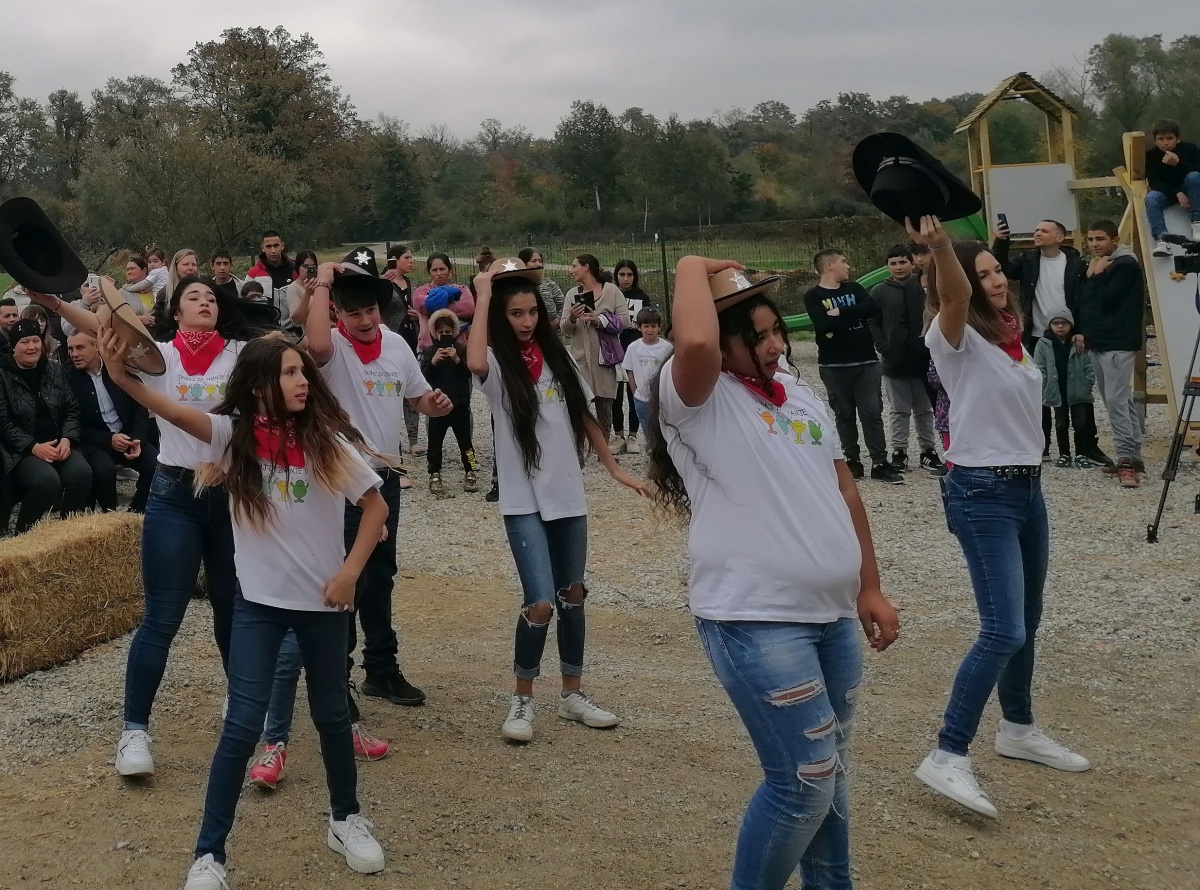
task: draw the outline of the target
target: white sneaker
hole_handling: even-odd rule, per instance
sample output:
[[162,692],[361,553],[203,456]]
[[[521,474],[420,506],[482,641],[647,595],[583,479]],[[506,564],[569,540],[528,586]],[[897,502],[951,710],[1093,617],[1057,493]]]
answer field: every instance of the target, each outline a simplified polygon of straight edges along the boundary
[[511,698],[510,709],[502,727],[502,734],[506,739],[516,742],[530,742],[533,738],[534,699],[532,695],[513,694]]
[[154,763],[150,748],[151,738],[145,730],[126,730],[122,732],[116,748],[116,769],[119,775],[127,777],[149,776],[154,774]]
[[1172,256],[1174,252],[1172,246],[1165,241],[1160,239],[1156,243],[1152,251],[1152,256],[1157,257],[1168,257]]
[[942,765],[934,762],[934,753],[930,753],[923,761],[915,772],[916,777],[927,786],[973,811],[991,818],[997,818],[999,812],[980,789],[974,777],[969,756],[946,755],[948,761]]
[[626,452],[629,454],[641,454],[641,448],[638,442],[636,435],[631,435],[625,440],[626,446]]
[[621,720],[616,715],[601,708],[580,691],[574,691],[564,697],[560,696],[558,715],[561,718],[580,722],[589,727],[596,728],[608,728],[616,726]]
[[625,453],[627,445],[626,444],[626,438],[622,435],[614,435],[610,438],[609,443],[610,451],[615,455]]
[[184,890],[229,890],[229,885],[226,880],[227,873],[225,867],[216,861],[211,853],[206,855],[195,861],[189,870],[185,885]]
[[330,819],[327,840],[329,848],[344,856],[350,868],[358,873],[369,874],[382,871],[385,866],[384,851],[371,832],[375,826],[367,819],[359,814],[351,814],[346,820],[341,822]]
[[1091,769],[1091,764],[1087,759],[1048,737],[1036,725],[1031,733],[1019,740],[1011,738],[1001,730],[996,732],[995,749],[998,754],[1005,757],[1026,760],[1039,763],[1055,769],[1071,772],[1082,772]]

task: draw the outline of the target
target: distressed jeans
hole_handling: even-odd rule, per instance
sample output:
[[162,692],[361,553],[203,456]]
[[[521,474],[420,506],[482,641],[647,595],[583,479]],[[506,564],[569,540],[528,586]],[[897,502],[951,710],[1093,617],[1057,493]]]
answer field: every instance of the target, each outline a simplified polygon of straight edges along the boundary
[[717,677],[738,712],[756,748],[765,777],[750,801],[739,832],[731,890],[782,890],[798,867],[805,890],[850,890],[849,806],[849,748],[855,701],[861,678],[861,655],[858,622],[848,618],[825,624],[769,622],[724,622],[696,618],[698,633]]
[[1137,461],[1141,461],[1142,427],[1134,402],[1132,382],[1136,353],[1132,351],[1091,351],[1091,355],[1100,395],[1106,406],[1111,424],[1116,459],[1128,458]]
[[947,517],[951,532],[959,539],[967,564],[980,618],[980,633],[958,668],[938,740],[940,750],[966,757],[991,692],[996,690],[1004,719],[1015,724],[1033,724],[1031,686],[1035,655],[1035,639],[1042,613],[1049,552],[1049,525],[1039,478],[1002,478],[985,469],[954,466],[945,478]]

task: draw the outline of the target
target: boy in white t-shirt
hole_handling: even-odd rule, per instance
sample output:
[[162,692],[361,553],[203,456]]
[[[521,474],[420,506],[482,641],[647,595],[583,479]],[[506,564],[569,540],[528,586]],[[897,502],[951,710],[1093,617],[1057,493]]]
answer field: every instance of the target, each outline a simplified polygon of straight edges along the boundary
[[635,412],[647,438],[647,447],[653,446],[649,440],[650,428],[648,423],[651,386],[661,367],[673,353],[673,344],[660,338],[661,314],[653,308],[643,308],[637,314],[636,323],[642,335],[641,339],[630,344],[625,353],[623,367],[627,374],[628,386],[633,395]]

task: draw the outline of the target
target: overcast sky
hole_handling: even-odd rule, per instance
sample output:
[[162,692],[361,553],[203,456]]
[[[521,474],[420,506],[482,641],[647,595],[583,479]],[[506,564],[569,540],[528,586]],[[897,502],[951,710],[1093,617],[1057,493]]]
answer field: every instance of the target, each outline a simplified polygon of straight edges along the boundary
[[673,111],[689,119],[769,99],[784,101],[798,114],[820,100],[847,91],[867,92],[878,98],[902,93],[916,100],[991,89],[1007,75],[1024,70],[1036,76],[1057,65],[1075,66],[1095,43],[1114,31],[1141,36],[1161,32],[1167,41],[1200,29],[1196,0],[1050,2],[1027,0],[983,4],[980,0],[823,0],[587,0],[291,0],[281,3],[212,0],[131,5],[121,0],[4,0],[1,68],[16,76],[16,93],[43,101],[54,88],[76,89],[85,98],[108,78],[146,75],[165,79],[195,43],[216,39],[225,28],[282,25],[294,34],[312,33],[323,52],[331,75],[366,119],[383,113],[406,120],[415,131],[430,123],[447,123],[456,134],[471,138],[487,116],[549,136],[574,99],[592,99],[616,113],[635,105],[662,118]]

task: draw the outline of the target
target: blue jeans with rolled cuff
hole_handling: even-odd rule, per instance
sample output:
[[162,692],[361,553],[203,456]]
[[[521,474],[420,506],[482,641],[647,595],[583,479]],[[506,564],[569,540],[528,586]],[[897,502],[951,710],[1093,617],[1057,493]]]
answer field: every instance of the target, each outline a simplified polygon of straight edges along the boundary
[[170,647],[182,623],[203,562],[207,597],[213,610],[214,633],[224,668],[228,665],[234,596],[237,582],[234,561],[234,547],[227,495],[222,487],[208,487],[197,496],[193,490],[193,471],[160,464],[155,472],[145,510],[141,547],[145,613],[131,643],[126,669],[124,719],[126,729],[148,729],[152,707],[167,664]]
[[[1165,209],[1178,203],[1177,193],[1169,194],[1152,190],[1147,193],[1145,200],[1147,219],[1153,239],[1158,239],[1168,231],[1165,219]],[[1200,222],[1200,172],[1190,172],[1185,177],[1181,191],[1188,196],[1190,205],[1190,219],[1193,223]]]
[[1042,613],[1049,552],[1049,524],[1039,477],[1004,478],[988,469],[955,466],[945,478],[947,520],[951,531],[958,539],[965,556],[979,614],[980,633],[958,669],[937,741],[940,750],[966,757],[990,695],[995,688],[1004,719],[1015,724],[1033,724],[1031,688],[1035,657],[1035,640]]
[[523,608],[518,617],[515,634],[514,673],[519,679],[533,679],[538,677],[550,623],[534,624],[527,617],[527,608],[538,603],[554,603],[558,618],[557,634],[561,673],[565,676],[582,676],[585,644],[585,624],[584,605],[567,602],[561,594],[584,579],[587,548],[587,515],[544,520],[539,513],[503,516],[505,528],[523,590]]
[[812,890],[850,890],[849,795],[850,738],[862,667],[858,621],[847,618],[824,624],[716,621],[696,618],[699,637],[715,673],[745,725],[758,754],[765,778],[749,802],[739,833],[731,884],[732,890],[782,890],[799,867],[803,887]]
[[305,666],[311,716],[319,734],[333,819],[339,821],[360,811],[345,672],[345,651],[350,615],[338,612],[288,610],[247,601],[239,594],[235,600],[228,677],[229,708],[211,766],[201,826],[195,852],[196,859],[211,853],[218,862],[225,862],[225,842],[233,825],[239,795],[264,725],[282,642],[288,631],[293,631]]

